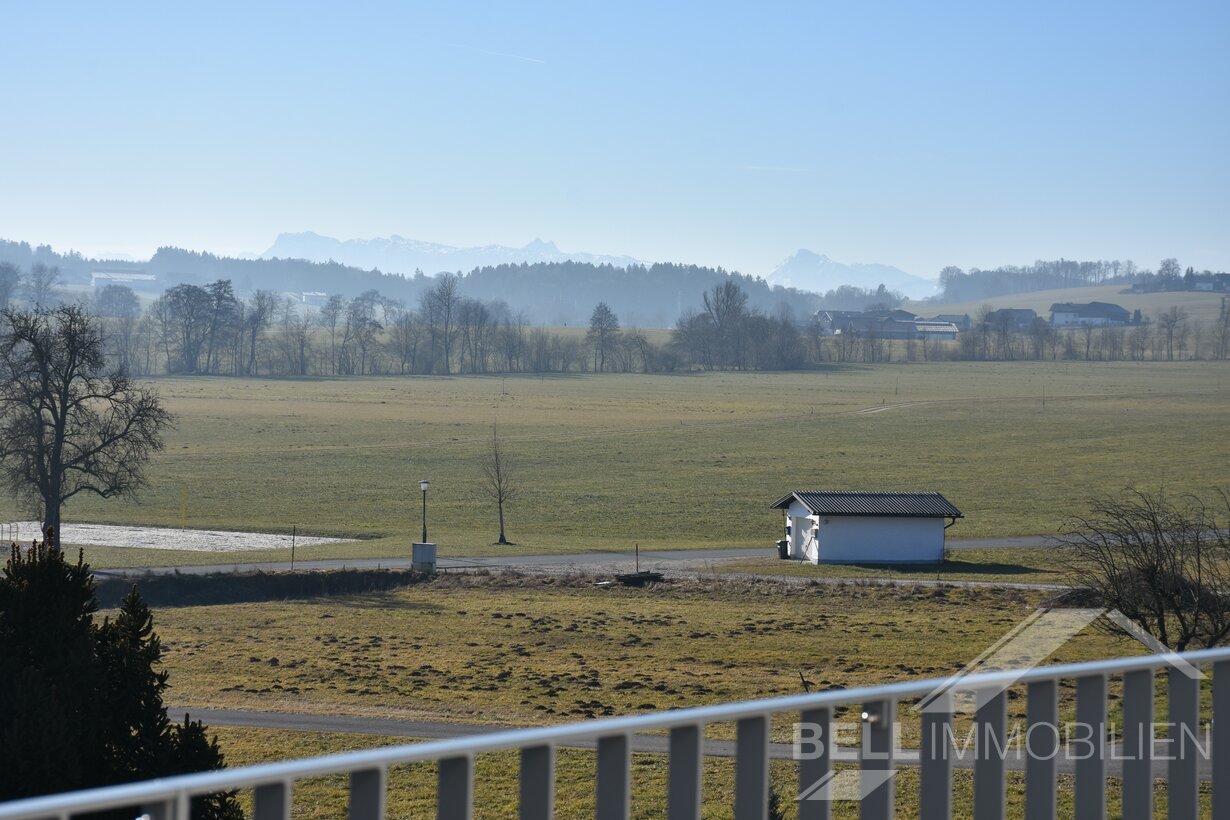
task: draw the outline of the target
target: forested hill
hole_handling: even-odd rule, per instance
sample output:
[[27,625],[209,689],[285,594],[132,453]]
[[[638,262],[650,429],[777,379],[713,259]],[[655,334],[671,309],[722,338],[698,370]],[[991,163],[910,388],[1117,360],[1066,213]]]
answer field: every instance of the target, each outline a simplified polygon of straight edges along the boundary
[[47,245],[32,247],[27,243],[0,240],[0,263],[7,262],[26,272],[35,264],[59,267],[64,284],[78,286],[90,284],[91,273],[99,271],[148,273],[157,276],[157,283],[151,290],[161,291],[178,284],[202,285],[220,279],[229,279],[240,294],[262,289],[289,292],[316,291],[353,296],[367,290],[376,290],[393,299],[414,299],[427,285],[404,277],[373,270],[367,271],[334,263],[315,263],[304,260],[276,259],[239,259],[169,247],[159,248],[149,261],[93,259],[74,252],[59,254]]
[[478,268],[462,278],[462,293],[481,299],[506,301],[514,311],[524,310],[532,322],[554,325],[587,323],[595,304],[605,301],[625,326],[668,327],[690,309],[701,309],[703,293],[722,281],[733,280],[749,295],[749,306],[771,314],[786,304],[798,316],[806,315],[819,307],[819,295],[768,285],[763,279],[696,265],[658,264],[623,268],[579,262],[530,263]]
[[[505,301],[513,313],[524,312],[530,322],[555,325],[586,324],[597,302],[606,302],[625,326],[669,327],[687,310],[701,307],[702,293],[731,278],[748,294],[750,306],[771,314],[787,304],[799,318],[815,310],[822,303],[819,295],[768,284],[763,279],[696,265],[658,264],[623,268],[584,262],[564,261],[482,267],[461,275],[461,294],[486,301]],[[60,267],[63,285],[87,286],[94,271],[128,271],[154,274],[158,280],[145,290],[160,292],[179,283],[201,285],[220,279],[230,279],[239,295],[261,289],[295,293],[314,291],[351,297],[372,290],[412,308],[436,280],[421,274],[409,277],[341,265],[286,259],[238,259],[173,248],[160,248],[148,262],[89,259],[76,253],[60,254],[47,247],[0,240],[0,262],[8,262],[27,272],[35,264]]]

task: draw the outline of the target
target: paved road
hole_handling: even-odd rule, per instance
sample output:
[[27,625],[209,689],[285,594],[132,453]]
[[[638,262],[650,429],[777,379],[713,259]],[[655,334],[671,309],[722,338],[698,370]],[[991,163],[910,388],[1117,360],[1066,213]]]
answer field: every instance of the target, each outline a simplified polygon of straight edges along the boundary
[[[422,740],[467,737],[509,730],[519,727],[366,717],[220,709],[196,709],[168,708],[168,716],[175,721],[183,721],[185,712],[209,726],[237,726],[327,733],[349,733],[408,738]],[[630,740],[631,752],[667,754],[669,738],[664,735],[633,735]],[[706,739],[703,746],[704,754],[719,757],[735,757],[734,741]],[[1154,774],[1158,777],[1166,777],[1169,746],[1165,741],[1159,741],[1155,749]],[[895,755],[896,762],[903,766],[918,766],[919,749],[898,749]],[[858,762],[859,756],[856,747],[842,746],[835,749],[834,758],[839,762]],[[1010,751],[1006,755],[1006,769],[1019,771],[1025,769],[1024,751]],[[792,759],[792,745],[783,743],[770,743],[769,756],[776,759]],[[1122,768],[1122,755],[1113,753],[1119,748],[1113,745],[1107,767],[1108,775],[1115,776]],[[1061,752],[1056,759],[1058,772],[1070,774],[1075,771],[1075,761]],[[953,760],[954,768],[973,768],[973,746],[967,752]],[[562,744],[570,748],[596,748],[596,737]],[[1211,760],[1201,759],[1200,778],[1207,781],[1211,776]]]
[[[547,569],[559,571],[589,567],[625,571],[632,570],[634,557],[630,552],[597,552],[465,558],[439,556],[438,565],[443,570],[480,567],[495,569]],[[772,558],[777,554],[773,547],[752,548],[673,550],[643,550],[640,554],[641,569],[704,568],[706,564],[749,558]],[[247,571],[282,572],[292,569],[289,561],[221,564],[169,567],[155,567],[103,570],[98,574],[115,575],[176,574],[205,574]],[[410,568],[411,560],[407,558],[357,558],[297,561],[293,568],[303,570]],[[950,540],[947,545],[953,550],[1023,547],[1046,547],[1048,540],[1040,535],[1009,538]]]

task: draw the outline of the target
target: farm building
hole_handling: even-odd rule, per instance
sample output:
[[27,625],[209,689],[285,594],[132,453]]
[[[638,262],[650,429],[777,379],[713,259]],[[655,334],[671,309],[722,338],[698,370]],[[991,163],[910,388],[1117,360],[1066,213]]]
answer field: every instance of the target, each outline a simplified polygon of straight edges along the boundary
[[785,557],[819,563],[938,563],[943,561],[945,530],[964,515],[939,493],[794,491],[775,502],[770,508],[785,511]]
[[1118,326],[1130,324],[1132,318],[1127,310],[1118,305],[1100,302],[1091,302],[1082,304],[1070,303],[1056,303],[1051,306],[1051,322],[1054,327],[1075,326]]
[[909,340],[930,339],[951,340],[957,338],[958,328],[952,322],[922,319],[907,311],[898,309],[861,312],[851,311],[817,311],[816,316],[822,335],[829,336],[847,334],[876,339],[905,339]]

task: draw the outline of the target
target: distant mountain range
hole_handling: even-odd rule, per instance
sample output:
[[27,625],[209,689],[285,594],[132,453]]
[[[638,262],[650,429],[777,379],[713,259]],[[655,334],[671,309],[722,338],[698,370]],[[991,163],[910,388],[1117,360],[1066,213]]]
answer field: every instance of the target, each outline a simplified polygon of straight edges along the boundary
[[765,277],[770,284],[823,294],[844,285],[874,290],[882,284],[889,290],[899,291],[912,299],[920,299],[935,295],[938,291],[938,282],[924,279],[888,265],[876,264],[845,264],[805,249],[799,249]]
[[396,236],[383,238],[340,240],[310,232],[279,234],[272,246],[262,254],[262,258],[301,259],[317,262],[336,262],[360,268],[412,275],[418,270],[430,275],[446,272],[467,272],[476,268],[512,264],[575,261],[623,268],[646,263],[632,257],[563,252],[553,242],[537,239],[520,248],[497,245],[462,248]]

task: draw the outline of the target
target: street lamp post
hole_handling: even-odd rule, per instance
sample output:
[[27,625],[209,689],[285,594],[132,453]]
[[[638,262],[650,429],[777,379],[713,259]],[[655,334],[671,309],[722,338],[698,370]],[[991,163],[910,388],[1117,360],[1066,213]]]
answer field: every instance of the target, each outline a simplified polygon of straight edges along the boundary
[[422,480],[419,482],[422,493],[422,542],[427,544],[426,502],[427,492],[430,482],[427,480]]

